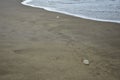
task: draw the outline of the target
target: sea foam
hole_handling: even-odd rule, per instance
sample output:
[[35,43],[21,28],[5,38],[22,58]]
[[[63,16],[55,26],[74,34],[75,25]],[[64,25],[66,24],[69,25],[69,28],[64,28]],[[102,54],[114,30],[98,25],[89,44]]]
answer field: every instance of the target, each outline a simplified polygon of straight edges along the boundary
[[24,6],[25,5],[38,8],[42,8],[49,11],[57,12],[65,14],[74,16],[82,18],[94,20],[107,22],[111,22],[120,23],[120,0],[63,0],[65,1],[61,0],[23,0],[25,1],[21,2]]

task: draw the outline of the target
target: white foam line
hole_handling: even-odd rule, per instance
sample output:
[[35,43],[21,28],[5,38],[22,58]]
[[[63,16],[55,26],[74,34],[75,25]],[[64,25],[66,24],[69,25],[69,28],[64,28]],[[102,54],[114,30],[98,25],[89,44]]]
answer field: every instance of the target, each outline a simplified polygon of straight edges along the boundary
[[34,0],[24,0],[24,1],[20,3],[24,4],[28,4],[26,3],[30,2]]
[[27,6],[29,6],[37,8],[42,8],[46,10],[56,12],[63,13],[64,14],[73,16],[78,17],[85,19],[93,20],[97,21],[108,22],[120,23],[120,21],[112,20],[106,20],[94,18],[83,16],[85,15],[79,15],[73,14],[63,11],[59,11],[53,8],[45,7],[41,6],[37,6],[28,4],[26,3],[33,1],[31,0],[26,0],[20,3]]

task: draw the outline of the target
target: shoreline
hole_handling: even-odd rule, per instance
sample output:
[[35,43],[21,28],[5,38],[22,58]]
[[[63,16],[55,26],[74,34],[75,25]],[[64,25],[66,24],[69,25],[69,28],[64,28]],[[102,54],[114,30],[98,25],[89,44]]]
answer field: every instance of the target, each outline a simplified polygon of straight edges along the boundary
[[71,16],[72,16],[85,19],[90,20],[96,21],[105,22],[116,23],[120,24],[120,21],[112,20],[108,20],[100,19],[89,17],[83,15],[79,15],[73,14],[63,11],[59,11],[53,8],[46,7],[42,6],[37,6],[28,4],[26,3],[33,1],[31,0],[24,0],[26,1],[22,1],[21,4],[23,4],[23,5],[32,7],[36,8],[40,8],[48,11],[55,12],[68,15]]

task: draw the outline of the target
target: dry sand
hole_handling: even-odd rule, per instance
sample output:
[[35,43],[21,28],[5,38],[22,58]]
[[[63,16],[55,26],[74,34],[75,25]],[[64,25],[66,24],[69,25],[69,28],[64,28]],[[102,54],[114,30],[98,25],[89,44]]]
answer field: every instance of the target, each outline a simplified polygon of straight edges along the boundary
[[[83,19],[52,12],[50,12],[40,9],[30,7],[26,6],[20,4],[21,0],[1,0],[0,3],[0,80],[120,80],[120,24],[114,23],[101,22]],[[89,65],[82,64],[82,60],[86,59],[90,61]],[[60,16],[57,19],[56,16]]]

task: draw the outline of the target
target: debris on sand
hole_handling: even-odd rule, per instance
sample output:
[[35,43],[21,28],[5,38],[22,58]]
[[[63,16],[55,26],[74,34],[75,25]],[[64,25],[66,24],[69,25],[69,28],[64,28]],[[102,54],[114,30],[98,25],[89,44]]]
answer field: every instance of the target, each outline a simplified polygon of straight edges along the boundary
[[61,18],[58,16],[56,16],[56,18]]
[[85,65],[89,65],[89,60],[85,59],[84,58],[83,62]]

